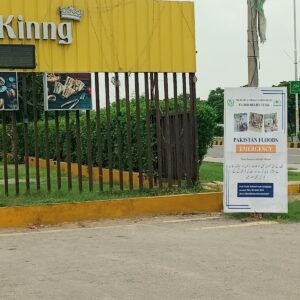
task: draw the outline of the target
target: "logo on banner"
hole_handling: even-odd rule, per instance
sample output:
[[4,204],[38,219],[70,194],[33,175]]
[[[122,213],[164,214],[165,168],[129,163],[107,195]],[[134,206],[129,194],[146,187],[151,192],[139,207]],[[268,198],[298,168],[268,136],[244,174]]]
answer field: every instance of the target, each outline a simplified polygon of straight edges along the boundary
[[278,106],[276,107],[282,106],[282,104],[281,100],[277,99],[273,101],[273,106],[275,107]]
[[228,106],[230,107],[234,107],[235,101],[232,99],[228,99],[227,102]]
[[67,8],[60,7],[59,9],[60,13],[60,18],[63,19],[71,20],[80,21],[83,14],[83,10],[77,10],[75,7],[71,6]]
[[[13,40],[58,40],[58,45],[70,45],[73,41],[73,37],[72,22],[63,22],[56,24],[53,22],[45,22],[39,23],[35,21],[25,21],[22,15],[17,16],[11,15],[4,17],[0,15],[0,40],[6,38]],[[78,10],[73,6],[66,8],[60,7],[59,10],[61,20],[73,20],[79,22],[83,14],[83,10]]]

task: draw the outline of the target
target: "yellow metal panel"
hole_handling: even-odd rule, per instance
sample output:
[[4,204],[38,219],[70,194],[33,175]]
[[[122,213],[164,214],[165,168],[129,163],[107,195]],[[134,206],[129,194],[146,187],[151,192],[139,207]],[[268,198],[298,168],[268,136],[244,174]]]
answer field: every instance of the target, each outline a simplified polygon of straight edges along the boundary
[[[35,72],[153,72],[196,72],[195,35],[194,2],[185,2],[150,0],[35,0],[1,0],[0,16],[6,21],[8,15],[14,15],[13,27],[17,35],[17,16],[23,16],[24,22],[35,21],[39,23],[46,22],[53,22],[57,25],[62,22],[71,22],[73,41],[71,45],[59,45],[57,40],[17,40],[7,39],[6,30],[4,30],[4,39],[0,39],[0,44],[35,44],[37,64]],[[60,6],[65,7],[74,6],[85,11],[80,22],[65,20],[61,20],[58,10]]]

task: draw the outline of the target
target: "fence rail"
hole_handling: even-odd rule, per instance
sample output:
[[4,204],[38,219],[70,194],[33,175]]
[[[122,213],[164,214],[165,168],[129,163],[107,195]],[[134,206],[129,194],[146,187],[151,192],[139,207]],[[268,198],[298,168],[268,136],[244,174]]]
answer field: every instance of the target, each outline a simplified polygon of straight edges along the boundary
[[[44,111],[41,74],[19,73],[19,111],[2,111],[1,162],[3,173],[3,181],[0,186],[0,190],[5,195],[44,190],[50,192],[66,188],[70,191],[76,189],[80,192],[86,190],[91,191],[139,189],[169,186],[167,187],[180,186],[185,182],[190,183],[196,182],[198,177],[196,102],[194,74],[142,73],[95,73],[95,100],[94,111]],[[138,173],[138,187],[134,184]]]

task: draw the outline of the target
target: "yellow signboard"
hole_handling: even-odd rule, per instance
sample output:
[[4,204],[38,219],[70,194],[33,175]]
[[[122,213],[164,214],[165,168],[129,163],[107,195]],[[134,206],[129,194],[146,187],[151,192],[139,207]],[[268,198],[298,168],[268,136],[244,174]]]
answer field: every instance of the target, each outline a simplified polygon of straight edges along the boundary
[[194,2],[152,0],[23,0],[1,0],[0,21],[0,44],[23,45],[36,45],[36,67],[35,72],[196,72]]

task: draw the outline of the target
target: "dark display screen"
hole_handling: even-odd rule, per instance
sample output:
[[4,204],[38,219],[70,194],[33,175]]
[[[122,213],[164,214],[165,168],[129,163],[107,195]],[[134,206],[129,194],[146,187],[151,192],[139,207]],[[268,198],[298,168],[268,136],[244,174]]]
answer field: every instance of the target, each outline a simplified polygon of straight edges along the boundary
[[35,46],[33,45],[0,45],[0,69],[33,69],[36,67],[35,56]]

